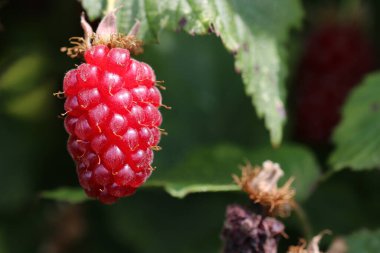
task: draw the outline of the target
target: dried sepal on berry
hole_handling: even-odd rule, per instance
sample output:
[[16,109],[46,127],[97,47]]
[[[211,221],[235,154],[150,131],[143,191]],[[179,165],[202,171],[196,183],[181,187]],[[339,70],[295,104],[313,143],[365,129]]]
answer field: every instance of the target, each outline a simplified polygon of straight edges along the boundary
[[143,42],[135,37],[139,30],[140,26],[140,22],[136,21],[135,25],[132,28],[128,35],[119,34],[117,28],[116,16],[117,8],[106,15],[100,22],[96,32],[93,32],[91,27],[86,20],[84,13],[82,13],[81,20],[81,25],[84,31],[84,37],[71,37],[69,40],[73,47],[65,47],[61,48],[61,52],[66,52],[69,57],[74,58],[82,56],[85,52],[93,46],[104,45],[110,48],[119,48],[128,49],[132,53],[136,55],[143,52]]
[[255,203],[259,204],[264,207],[269,214],[276,215],[284,217],[289,215],[293,205],[295,203],[293,199],[295,195],[295,190],[291,186],[294,178],[290,178],[282,187],[278,187],[278,181],[284,174],[282,170],[278,164],[271,161],[264,161],[262,168],[258,167],[254,167],[250,164],[248,164],[242,168],[242,175],[240,178],[235,175],[233,176],[236,183],[248,194],[250,199]]
[[[302,239],[300,241],[299,245],[295,246],[290,246],[287,252],[288,253],[322,253],[319,248],[319,244],[323,236],[327,234],[331,234],[332,233],[328,230],[324,230],[317,235],[313,237],[309,244],[307,244],[306,240]],[[329,249],[326,253],[345,253],[346,249],[347,248],[344,249],[333,242],[333,243]],[[336,240],[336,243],[340,243],[341,245],[341,242]],[[343,250],[345,251],[340,251]]]

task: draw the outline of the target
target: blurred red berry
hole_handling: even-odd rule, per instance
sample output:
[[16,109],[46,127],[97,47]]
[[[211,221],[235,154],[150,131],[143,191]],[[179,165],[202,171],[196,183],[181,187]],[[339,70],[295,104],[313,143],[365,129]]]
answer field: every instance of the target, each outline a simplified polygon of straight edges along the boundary
[[331,23],[320,26],[308,36],[296,78],[297,78],[297,85],[296,128],[296,134],[297,138],[308,143],[317,145],[328,143],[332,132],[334,128],[340,120],[340,114],[341,108],[347,96],[353,87],[359,84],[364,75],[374,69],[374,51],[369,39],[362,30],[360,26],[352,23]]

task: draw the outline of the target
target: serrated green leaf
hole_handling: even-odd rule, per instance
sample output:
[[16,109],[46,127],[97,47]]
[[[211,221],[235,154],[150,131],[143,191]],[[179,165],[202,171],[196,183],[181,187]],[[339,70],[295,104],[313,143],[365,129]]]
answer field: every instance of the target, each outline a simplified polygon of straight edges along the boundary
[[[247,95],[251,96],[258,115],[265,118],[265,125],[270,130],[272,143],[278,145],[282,138],[282,127],[286,118],[284,103],[283,85],[286,71],[281,54],[283,50],[283,43],[290,28],[298,26],[303,15],[301,6],[298,0],[278,0],[272,1],[250,0],[236,0],[232,1],[222,0],[205,1],[201,0],[122,0],[116,2],[115,6],[120,5],[124,6],[117,12],[120,32],[127,33],[134,23],[136,19],[142,22],[138,37],[147,42],[157,40],[158,34],[162,29],[183,30],[193,35],[198,34],[205,34],[212,31],[219,36],[227,49],[235,54],[235,68],[241,72]],[[88,10],[94,11],[89,6],[83,6]]]
[[232,174],[240,175],[239,165],[243,165],[246,161],[250,161],[253,165],[260,165],[266,160],[271,160],[280,164],[285,173],[282,183],[289,177],[294,176],[295,180],[294,185],[297,191],[297,200],[304,200],[310,192],[319,175],[317,163],[311,152],[301,146],[295,145],[285,145],[281,148],[276,150],[270,147],[248,151],[232,145],[224,145],[226,144],[208,148],[203,148],[191,154],[181,163],[173,169],[161,170],[156,171],[146,184],[146,186],[159,186],[164,187],[167,192],[174,197],[182,198],[191,193],[217,191],[235,191],[239,189],[232,179]]
[[63,188],[53,189],[55,190],[44,191],[41,193],[41,197],[47,199],[52,199],[52,200],[68,202],[74,204],[83,202],[89,199],[84,192],[83,189],[74,187],[61,187]]
[[370,75],[352,92],[344,106],[343,113],[343,119],[336,129],[333,135],[333,140],[336,146],[336,148],[331,156],[329,161],[334,170],[340,170],[347,167],[356,170],[372,169],[380,166],[380,137],[379,133],[380,125],[380,72]]
[[346,238],[346,239],[348,246],[348,253],[376,253],[380,252],[380,230],[373,231],[365,230],[361,230],[361,231],[354,233]]

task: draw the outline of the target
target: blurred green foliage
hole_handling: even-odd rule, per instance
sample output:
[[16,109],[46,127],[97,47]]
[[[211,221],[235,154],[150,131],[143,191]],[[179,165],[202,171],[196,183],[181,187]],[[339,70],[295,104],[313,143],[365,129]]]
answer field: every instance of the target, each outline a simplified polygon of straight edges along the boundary
[[348,243],[349,249],[349,253],[360,252],[375,252],[379,250],[380,246],[380,230],[375,231],[363,230],[358,232],[357,232],[349,236],[349,245]]
[[[122,200],[111,206],[105,206],[93,200],[78,204],[70,204],[41,198],[41,192],[62,187],[78,187],[74,165],[66,151],[65,144],[67,137],[63,127],[63,120],[57,117],[63,110],[63,101],[51,96],[61,88],[64,73],[79,63],[60,53],[59,48],[68,45],[68,37],[82,35],[79,24],[81,5],[76,1],[34,1],[21,0],[9,2],[0,9],[0,17],[4,29],[0,34],[0,252],[217,252],[220,248],[219,233],[221,229],[226,205],[233,203],[249,203],[245,195],[237,192],[219,193],[194,193],[182,199],[173,198],[161,190],[149,186],[140,190],[132,197]],[[291,116],[284,136],[285,144],[276,151],[269,146],[269,135],[262,120],[256,117],[250,99],[246,96],[241,78],[234,70],[234,57],[225,50],[221,41],[213,35],[195,37],[179,32],[162,32],[158,45],[146,45],[144,54],[138,58],[147,62],[155,69],[158,79],[165,81],[164,103],[174,107],[169,111],[163,111],[164,122],[163,126],[170,134],[161,141],[162,150],[156,154],[155,165],[157,169],[148,184],[155,184],[170,175],[181,181],[181,169],[193,173],[200,169],[205,173],[223,166],[223,178],[218,180],[231,183],[230,174],[239,172],[237,167],[248,159],[257,164],[268,158],[280,162],[287,173],[285,177],[295,176],[298,195],[309,218],[314,234],[327,227],[337,235],[348,235],[361,228],[374,230],[380,226],[378,215],[380,209],[378,181],[380,177],[380,170],[360,172],[342,171],[327,177],[318,178],[319,174],[329,169],[325,156],[331,150],[307,149],[295,143],[291,132],[292,120]],[[303,236],[304,225],[294,217],[284,221],[291,240],[281,242],[284,249],[291,243],[297,243],[298,237]],[[307,18],[320,3],[305,1]],[[302,33],[292,35],[289,44],[302,45]],[[367,237],[377,238],[378,234],[365,233],[359,237],[351,236],[352,240],[365,241]],[[289,54],[289,62],[296,62],[298,47]],[[380,14],[380,6],[374,1],[372,5],[374,14]],[[292,99],[292,84],[288,91]],[[370,96],[377,96],[373,91],[369,91]],[[226,161],[221,161],[218,151]],[[89,5],[93,1],[83,1]],[[90,15],[99,15],[99,11]],[[295,69],[289,68],[291,74]],[[318,165],[314,157],[318,157]]]
[[376,167],[380,168],[380,158],[379,154],[380,146],[380,137],[379,133],[380,125],[380,73],[377,72],[367,77],[360,86],[353,90],[351,95],[347,101],[343,113],[343,119],[338,128],[335,130],[333,139],[337,147],[331,156],[330,161],[333,169],[337,170],[349,167],[355,170],[370,169]]

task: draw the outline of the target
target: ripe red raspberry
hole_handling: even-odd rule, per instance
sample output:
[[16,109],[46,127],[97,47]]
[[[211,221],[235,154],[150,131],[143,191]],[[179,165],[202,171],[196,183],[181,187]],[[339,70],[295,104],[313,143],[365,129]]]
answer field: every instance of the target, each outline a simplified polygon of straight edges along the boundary
[[155,84],[155,75],[151,67],[145,63],[130,58],[130,50],[123,48],[109,48],[110,42],[105,45],[87,45],[84,51],[84,63],[66,73],[63,84],[63,88],[66,99],[64,107],[67,114],[64,122],[66,131],[70,134],[67,146],[69,152],[76,164],[79,181],[88,196],[98,198],[101,202],[109,204],[114,202],[119,198],[133,194],[137,188],[143,184],[152,172],[153,151],[160,140],[160,126],[162,122],[162,118],[158,108],[161,104],[161,95]]
[[374,65],[374,50],[368,38],[358,24],[333,22],[321,25],[318,29],[313,31],[307,39],[304,51],[297,74],[297,85],[296,132],[297,138],[314,145],[327,144],[334,128],[340,120],[340,110],[347,96],[353,87],[359,84],[364,75],[373,69]]

